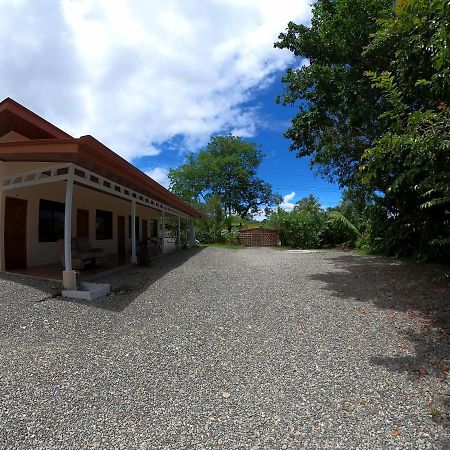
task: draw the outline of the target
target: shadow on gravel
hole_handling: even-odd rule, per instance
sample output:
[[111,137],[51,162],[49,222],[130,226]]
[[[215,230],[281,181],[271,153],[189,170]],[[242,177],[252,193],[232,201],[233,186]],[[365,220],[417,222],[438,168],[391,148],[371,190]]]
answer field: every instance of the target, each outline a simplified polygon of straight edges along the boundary
[[[8,272],[0,272],[0,281],[5,281],[15,283],[22,286],[26,286],[38,291],[42,292],[42,299],[38,300],[41,301],[46,298],[55,295],[61,291],[61,285],[59,282],[40,279],[34,277],[30,277]],[[0,301],[3,297],[3,295],[0,295]]]
[[115,312],[120,312],[127,308],[131,303],[154,283],[168,273],[185,263],[191,258],[202,251],[203,248],[195,248],[185,249],[165,255],[151,261],[151,263],[148,267],[138,266],[117,273],[108,278],[97,278],[95,282],[103,282],[110,283],[112,291],[106,298],[94,301],[88,301],[65,299],[59,301],[68,302],[85,307],[98,308]]
[[[388,317],[391,326],[398,327],[399,334],[409,342],[401,345],[403,350],[408,350],[409,355],[401,356],[379,356],[371,359],[372,364],[381,365],[394,372],[406,372],[413,380],[425,376],[433,376],[444,380],[448,375],[450,359],[450,284],[433,280],[442,273],[442,267],[435,265],[419,265],[395,261],[380,257],[344,254],[340,256],[327,258],[339,271],[333,271],[312,275],[311,278],[327,284],[325,289],[343,300],[356,300],[362,303],[371,303],[379,309],[397,311],[406,313],[410,325],[407,329],[397,324],[397,319],[394,313]],[[362,305],[357,307],[355,313],[360,315],[362,321],[371,321],[367,311]]]

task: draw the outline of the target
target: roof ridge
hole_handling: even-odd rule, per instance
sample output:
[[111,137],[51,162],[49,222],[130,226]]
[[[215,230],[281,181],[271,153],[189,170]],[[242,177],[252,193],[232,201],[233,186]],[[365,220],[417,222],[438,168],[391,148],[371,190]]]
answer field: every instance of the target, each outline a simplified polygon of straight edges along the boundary
[[0,111],[4,110],[8,110],[19,115],[33,125],[47,132],[52,135],[56,138],[74,138],[72,136],[60,128],[50,122],[41,116],[10,97],[7,97],[0,102]]

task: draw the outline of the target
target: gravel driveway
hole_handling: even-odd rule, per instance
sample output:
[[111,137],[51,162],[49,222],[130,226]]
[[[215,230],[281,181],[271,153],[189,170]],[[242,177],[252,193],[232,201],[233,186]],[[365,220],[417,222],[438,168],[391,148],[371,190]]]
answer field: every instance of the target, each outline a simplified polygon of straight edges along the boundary
[[106,300],[90,304],[53,298],[55,285],[4,274],[0,274],[0,449],[143,449],[152,448],[291,449],[450,449],[448,421],[449,388],[448,367],[450,350],[445,320],[450,321],[448,285],[431,282],[439,268],[403,264],[380,258],[336,252],[302,253],[265,249],[233,250],[210,248],[185,251],[159,259],[152,268],[132,268],[111,279],[115,291]]

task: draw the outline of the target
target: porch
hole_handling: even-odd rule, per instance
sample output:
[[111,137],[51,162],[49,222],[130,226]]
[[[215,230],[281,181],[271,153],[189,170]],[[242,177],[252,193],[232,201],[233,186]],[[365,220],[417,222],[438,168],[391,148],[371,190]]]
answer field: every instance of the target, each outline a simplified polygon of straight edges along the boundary
[[[125,261],[120,259],[117,254],[115,255],[108,255],[106,258],[106,263],[101,265],[94,265],[86,266],[83,270],[77,271],[76,276],[77,280],[88,281],[100,275],[106,276],[131,266],[131,259],[127,258]],[[59,263],[52,263],[43,265],[21,268],[10,270],[6,270],[7,273],[12,273],[20,275],[54,281],[61,281],[62,278],[61,273],[63,269]]]
[[[139,242],[146,242],[151,238],[159,245],[161,254],[181,247],[185,243],[195,244],[195,236],[192,218],[170,206],[92,171],[71,163],[49,166],[42,163],[1,163],[0,215],[3,219],[0,224],[0,268],[7,271],[36,277],[62,281],[66,289],[75,289],[77,279],[88,279],[100,273],[117,270],[122,267],[139,262]],[[101,252],[104,256],[100,264],[77,266],[73,241],[81,237],[94,250]],[[19,171],[30,166],[34,166],[33,170]],[[58,251],[58,239],[63,243]]]

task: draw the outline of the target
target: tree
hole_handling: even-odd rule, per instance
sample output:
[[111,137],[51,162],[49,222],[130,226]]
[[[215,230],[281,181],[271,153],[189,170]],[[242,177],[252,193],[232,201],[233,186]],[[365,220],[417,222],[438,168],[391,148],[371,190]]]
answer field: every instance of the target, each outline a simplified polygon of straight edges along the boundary
[[296,205],[290,213],[279,208],[273,210],[268,214],[268,218],[265,222],[265,226],[275,228],[279,231],[282,244],[292,247],[299,248],[319,248],[323,246],[334,246],[340,244],[347,244],[352,245],[359,236],[359,231],[353,223],[341,212],[337,208],[325,211],[321,206],[318,200],[315,196],[311,195],[301,199]]
[[298,201],[294,207],[294,211],[303,212],[314,213],[318,213],[321,209],[321,207],[318,198],[313,195],[309,195],[309,196],[303,198]]
[[392,17],[383,21],[371,44],[365,52],[369,57],[372,51],[384,50],[395,45],[396,57],[391,61],[387,70],[367,73],[374,89],[382,93],[389,107],[380,118],[386,125],[381,136],[363,153],[359,176],[367,189],[383,193],[376,201],[385,217],[377,231],[386,252],[402,255],[415,254],[424,259],[450,261],[450,110],[450,54],[448,36],[450,21],[450,4],[444,0],[404,0],[394,5]]
[[362,53],[371,40],[371,36],[378,28],[377,20],[387,15],[392,0],[318,0],[313,7],[313,15],[310,27],[289,22],[286,33],[281,33],[275,47],[288,50],[301,60],[310,62],[299,69],[288,69],[282,80],[285,85],[285,93],[277,98],[283,105],[298,105],[299,111],[284,135],[292,141],[291,150],[296,152],[298,157],[312,156],[312,164],[322,175],[339,182],[343,187],[356,184],[357,169],[363,152],[380,135],[380,124],[378,118],[384,107],[383,95],[372,89],[370,81],[363,75],[366,71],[375,69],[384,63],[388,55],[382,51],[374,52],[369,56]]
[[448,31],[450,27],[450,3],[446,0],[318,0],[314,6],[311,27],[290,23],[286,33],[281,34],[277,47],[288,49],[300,58],[307,58],[310,64],[298,70],[288,70],[283,79],[286,85],[284,95],[278,99],[285,104],[298,104],[300,110],[285,135],[292,140],[291,148],[300,156],[312,155],[312,163],[324,175],[338,180],[351,195],[358,210],[359,230],[373,249],[392,255],[410,256],[445,261],[450,261],[450,46]]
[[255,213],[265,206],[270,206],[281,202],[281,198],[273,193],[270,184],[258,178],[256,174],[264,156],[255,143],[245,141],[239,137],[230,135],[212,137],[206,148],[198,153],[189,155],[186,163],[177,168],[169,170],[170,188],[177,195],[194,204],[205,204],[213,195],[218,197],[226,216],[230,216],[235,213],[243,218]]

